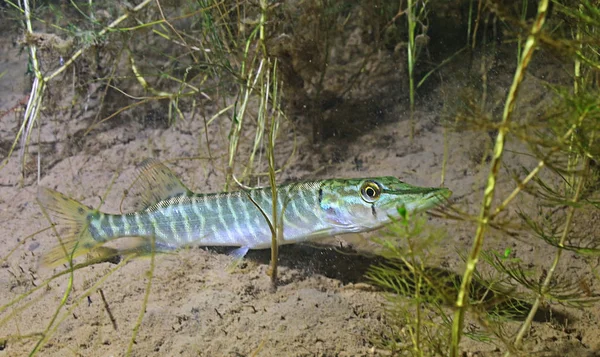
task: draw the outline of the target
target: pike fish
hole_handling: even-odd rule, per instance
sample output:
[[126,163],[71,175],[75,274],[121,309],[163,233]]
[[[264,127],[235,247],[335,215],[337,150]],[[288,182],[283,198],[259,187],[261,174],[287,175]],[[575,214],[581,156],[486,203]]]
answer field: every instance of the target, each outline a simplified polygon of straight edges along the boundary
[[190,245],[238,247],[233,254],[239,258],[243,257],[249,249],[265,249],[271,247],[272,227],[276,224],[282,231],[278,244],[289,244],[313,240],[330,236],[370,231],[381,227],[400,217],[398,207],[403,206],[407,212],[423,211],[441,204],[452,194],[447,188],[429,188],[412,186],[394,177],[382,177],[343,179],[331,179],[293,183],[276,187],[277,222],[273,222],[272,213],[273,196],[270,186],[239,191],[218,193],[193,193],[163,164],[150,158],[140,165],[138,178],[134,183],[141,193],[140,210],[125,214],[110,214],[91,208],[56,191],[42,187],[38,192],[38,202],[60,223],[67,227],[66,232],[60,235],[61,243],[44,256],[42,263],[46,266],[57,266],[100,246],[105,243],[123,237],[140,237],[158,251],[171,250]]

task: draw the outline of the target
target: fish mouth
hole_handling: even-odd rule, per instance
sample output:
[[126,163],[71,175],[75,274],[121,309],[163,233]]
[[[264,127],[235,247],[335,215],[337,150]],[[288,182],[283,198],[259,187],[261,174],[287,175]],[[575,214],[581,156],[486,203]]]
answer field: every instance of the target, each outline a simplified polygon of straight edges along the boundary
[[448,200],[451,195],[452,195],[452,191],[446,188],[436,188],[431,190],[431,192],[427,193],[423,199],[423,204],[421,209],[427,209],[435,207]]
[[447,201],[450,196],[452,195],[452,191],[446,188],[420,188],[418,194],[422,195],[418,198],[411,202],[407,202],[405,205],[408,210],[415,212],[420,212],[425,211],[438,206]]
[[393,216],[398,214],[398,207],[402,206],[406,208],[408,211],[413,213],[426,211],[436,207],[448,201],[448,198],[452,195],[452,191],[446,188],[417,188],[415,189],[398,191],[397,194],[402,195],[410,191],[410,194],[417,196],[407,200],[398,202],[392,202],[386,209],[387,213]]
[[442,187],[443,188],[436,188],[431,190],[431,192],[427,193],[424,198],[426,202],[431,203],[436,205],[443,202],[448,200],[452,195],[452,191],[446,188]]
[[446,200],[452,195],[452,191],[446,188],[438,188],[428,194],[427,196],[428,200],[430,198],[435,198],[441,201],[442,200]]

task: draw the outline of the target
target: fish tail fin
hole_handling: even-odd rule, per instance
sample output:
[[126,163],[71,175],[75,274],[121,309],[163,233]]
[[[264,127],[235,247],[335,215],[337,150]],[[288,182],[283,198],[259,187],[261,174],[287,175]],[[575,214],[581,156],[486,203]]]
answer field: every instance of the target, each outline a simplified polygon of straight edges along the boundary
[[97,211],[54,190],[42,187],[38,190],[37,201],[52,217],[56,219],[56,223],[66,227],[66,232],[58,237],[59,243],[43,256],[41,265],[48,268],[55,267],[68,262],[79,256],[85,254],[99,244],[92,236],[89,229],[89,225],[91,220],[97,212]]

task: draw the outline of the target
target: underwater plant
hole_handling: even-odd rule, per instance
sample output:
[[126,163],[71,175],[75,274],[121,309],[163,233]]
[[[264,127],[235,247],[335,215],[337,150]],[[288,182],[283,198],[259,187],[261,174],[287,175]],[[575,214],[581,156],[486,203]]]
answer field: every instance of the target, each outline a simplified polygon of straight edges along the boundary
[[[589,45],[598,41],[598,8],[591,2],[552,1],[554,15],[545,26],[551,2],[539,0],[536,13],[530,20],[527,16],[527,1],[522,1],[520,16],[514,16],[502,5],[480,1],[480,17],[482,9],[497,17],[518,36],[518,61],[500,118],[489,120],[495,116],[473,108],[486,108],[485,91],[482,98],[469,98],[465,107],[459,110],[453,127],[470,130],[492,130],[494,143],[482,156],[491,167],[482,190],[484,195],[479,215],[470,214],[458,208],[459,202],[439,216],[477,224],[470,253],[464,255],[464,271],[462,277],[444,278],[423,266],[433,254],[419,245],[437,236],[423,233],[422,221],[417,217],[403,221],[394,231],[393,238],[382,242],[391,263],[374,267],[368,276],[377,284],[393,292],[390,296],[393,325],[398,327],[378,343],[393,351],[406,351],[413,355],[460,355],[462,337],[494,343],[508,356],[533,353],[522,349],[534,321],[554,315],[553,321],[565,321],[560,312],[553,310],[553,306],[560,305],[583,309],[594,305],[599,299],[586,282],[566,272],[562,260],[579,256],[589,261],[590,274],[594,274],[594,261],[600,241],[597,234],[581,234],[586,218],[577,221],[577,217],[590,217],[598,207],[598,173],[595,163],[600,152],[596,137],[599,128],[597,74],[598,52]],[[514,119],[518,101],[527,96],[521,88],[536,51],[559,53],[563,60],[572,65],[572,84],[544,84],[555,100],[538,117],[521,109],[520,117]],[[525,256],[516,256],[509,247],[503,252],[484,249],[484,240],[490,229],[508,238],[529,235],[553,248],[554,254],[548,265],[532,265]],[[507,151],[514,153],[515,142],[521,141],[529,150],[515,153],[535,158],[536,163],[527,168],[504,165],[514,182],[514,188],[501,199],[495,194],[497,183],[502,180],[503,157]],[[523,225],[519,226],[500,217],[515,204],[523,205],[522,195],[531,196],[530,209],[516,208]],[[468,315],[470,324],[478,325],[477,331],[465,328]],[[507,138],[513,139],[508,150],[506,144]],[[571,252],[570,258],[565,258],[565,252]],[[402,296],[411,296],[407,302]],[[522,321],[516,328],[515,321]]]

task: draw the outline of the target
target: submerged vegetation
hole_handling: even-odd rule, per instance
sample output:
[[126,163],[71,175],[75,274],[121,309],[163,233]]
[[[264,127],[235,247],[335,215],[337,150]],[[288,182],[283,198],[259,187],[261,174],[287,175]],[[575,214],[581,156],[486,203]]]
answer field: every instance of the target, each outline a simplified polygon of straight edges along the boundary
[[[384,262],[372,266],[366,276],[388,299],[385,312],[388,330],[370,338],[375,345],[397,355],[459,356],[465,338],[495,344],[504,355],[528,355],[526,339],[535,320],[563,324],[570,309],[581,309],[597,302],[599,296],[590,286],[599,283],[600,238],[587,218],[600,209],[600,74],[600,4],[596,1],[547,0],[507,2],[491,0],[419,1],[221,1],[167,2],[141,1],[135,5],[109,2],[65,3],[8,0],[2,11],[3,22],[23,33],[20,42],[29,59],[28,74],[33,84],[23,112],[16,111],[20,123],[0,168],[19,158],[23,185],[31,172],[37,171],[38,183],[53,150],[36,141],[36,130],[47,117],[62,115],[74,122],[90,110],[94,117],[77,132],[75,140],[129,120],[140,120],[143,125],[164,127],[194,120],[202,121],[204,130],[194,134],[206,142],[206,147],[194,158],[224,173],[226,191],[269,181],[273,194],[271,275],[274,288],[277,280],[278,240],[284,232],[276,207],[276,179],[296,154],[296,142],[291,149],[279,149],[281,142],[305,134],[318,146],[331,139],[359,137],[383,122],[397,120],[384,114],[400,102],[408,104],[411,138],[417,134],[414,113],[436,87],[446,98],[444,118],[436,123],[447,133],[472,133],[485,138],[470,164],[487,170],[476,195],[476,204],[469,205],[459,199],[433,215],[470,228],[471,251],[457,251],[464,263],[453,271],[442,267],[435,248],[449,237],[440,229],[433,229],[423,215],[410,216],[399,206],[402,219],[377,239]],[[17,340],[31,342],[31,356],[41,351],[65,321],[124,264],[141,253],[134,250],[83,291],[72,291],[76,273],[99,261],[69,262],[66,269],[34,286],[24,276],[16,277],[25,291],[0,307],[0,327],[5,327],[41,298],[54,280],[68,278],[57,308],[43,331],[33,334],[0,336],[0,346]],[[133,352],[152,288],[155,257],[152,251],[142,306],[131,337],[127,355]],[[583,258],[595,280],[592,284],[564,269],[565,259]],[[211,151],[211,129],[215,126],[226,127],[227,153],[221,158]],[[540,262],[514,248],[526,243],[530,246],[548,245],[554,254]],[[9,261],[14,252],[36,235],[58,230],[52,226],[25,238],[0,258],[2,264]],[[490,234],[515,243],[502,250],[487,247]],[[506,156],[528,158],[530,164],[517,167],[506,163]],[[464,88],[457,92],[448,82],[453,70]],[[514,79],[502,90],[498,72],[503,70]],[[556,74],[528,76],[532,71],[540,71],[545,62]],[[537,96],[523,87],[533,82],[546,90]],[[508,181],[508,190],[498,190],[499,183]],[[497,65],[516,56],[517,63]],[[245,141],[250,150],[243,152],[240,148]],[[13,114],[1,113],[6,121]]]
[[[464,255],[465,265],[462,279],[443,279],[447,275],[423,268],[431,254],[420,245],[434,237],[421,232],[422,221],[404,221],[405,231],[394,230],[393,241],[403,241],[404,250],[389,241],[384,242],[388,257],[395,263],[374,267],[370,274],[372,280],[396,293],[391,298],[394,319],[402,326],[405,337],[400,344],[396,342],[401,334],[397,331],[380,342],[394,351],[403,350],[418,356],[441,355],[459,356],[462,336],[494,342],[508,355],[522,353],[521,346],[540,310],[560,305],[582,309],[597,302],[598,298],[580,276],[572,276],[558,267],[568,251],[588,260],[592,271],[596,270],[593,262],[600,252],[600,236],[578,233],[586,228],[576,226],[577,216],[583,217],[598,209],[598,162],[600,151],[597,136],[600,126],[597,73],[600,60],[597,50],[600,13],[594,2],[541,1],[537,4],[537,13],[527,17],[528,1],[523,1],[520,18],[501,5],[481,1],[476,24],[481,20],[482,8],[517,35],[518,43],[518,60],[511,89],[508,93],[501,116],[486,112],[485,91],[482,98],[471,98],[465,108],[479,107],[479,110],[459,110],[450,126],[460,125],[461,130],[492,130],[496,139],[489,155],[490,168],[479,215],[460,210],[459,203],[449,212],[440,214],[448,218],[475,222],[477,229],[470,254]],[[546,83],[547,88],[556,95],[554,103],[538,116],[525,112],[525,116],[515,120],[515,107],[521,96],[520,88],[537,49],[560,54],[565,62],[571,64],[572,83]],[[507,236],[514,235],[510,224],[499,219],[518,196],[524,194],[534,196],[534,207],[529,210],[519,210],[519,216],[524,224],[519,233],[532,236],[556,249],[547,266],[533,266],[524,258],[512,254],[509,247],[503,252],[487,251],[483,248],[486,233],[492,228]],[[522,141],[529,149],[528,154],[537,160],[537,165],[508,172],[514,180],[514,190],[504,197],[495,197],[495,188],[502,175],[501,167],[507,139]],[[478,333],[471,333],[464,330],[467,317],[478,323]],[[409,304],[397,297],[407,295],[414,296]],[[521,321],[516,331],[510,321]],[[548,19],[550,4],[554,11],[552,19]],[[560,313],[555,313],[555,319],[560,321]],[[584,221],[577,224],[592,224]]]

